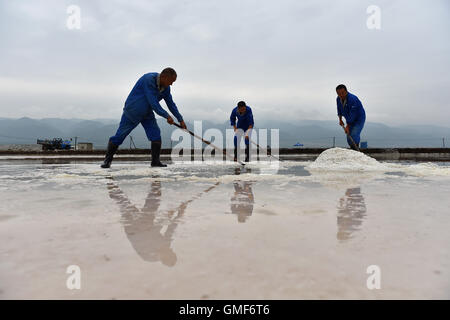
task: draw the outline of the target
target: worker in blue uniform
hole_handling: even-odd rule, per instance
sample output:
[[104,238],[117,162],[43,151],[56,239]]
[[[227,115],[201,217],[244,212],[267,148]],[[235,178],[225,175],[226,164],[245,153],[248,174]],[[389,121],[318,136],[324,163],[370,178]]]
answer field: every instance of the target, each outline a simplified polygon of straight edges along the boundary
[[167,165],[160,163],[161,141],[160,129],[158,126],[154,112],[162,117],[166,118],[169,124],[174,124],[174,119],[161,106],[159,101],[163,99],[166,103],[169,110],[179,122],[182,128],[186,129],[186,125],[173,100],[170,91],[170,86],[176,81],[177,75],[176,71],[171,68],[166,68],[160,73],[148,73],[143,75],[136,83],[126,100],[118,130],[114,136],[110,137],[104,162],[101,166],[103,168],[109,168],[113,159],[113,157],[119,147],[134,128],[140,124],[144,127],[147,138],[151,143],[152,167],[166,167]]
[[[246,156],[245,158],[245,162],[249,162],[250,153],[249,152],[249,141],[251,133],[254,123],[252,111],[250,107],[246,105],[245,101],[239,101],[237,106],[233,109],[230,118],[230,123],[234,128],[235,133],[234,138],[234,161],[237,161],[237,150],[243,134],[246,137],[244,138],[246,147],[245,152]],[[235,122],[237,118],[237,123]]]
[[[337,112],[339,120],[339,124],[343,127],[347,136],[347,141],[350,147],[355,150],[359,149],[360,138],[361,132],[363,128],[365,123],[366,117],[365,111],[361,102],[358,97],[348,92],[346,86],[341,84],[336,87],[336,91],[338,96],[336,100],[337,104]],[[342,117],[346,118],[346,126],[343,121]],[[354,143],[350,140],[353,139]]]

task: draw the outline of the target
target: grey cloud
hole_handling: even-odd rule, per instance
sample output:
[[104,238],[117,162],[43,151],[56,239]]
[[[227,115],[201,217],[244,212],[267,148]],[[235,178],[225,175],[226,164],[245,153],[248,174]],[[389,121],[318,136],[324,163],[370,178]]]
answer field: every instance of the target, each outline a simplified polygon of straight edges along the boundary
[[[169,64],[177,69],[180,77],[173,87],[174,97],[185,117],[224,121],[217,118],[227,114],[238,100],[244,99],[254,108],[255,116],[265,119],[275,117],[292,121],[304,119],[335,119],[335,85],[342,82],[363,100],[370,120],[392,124],[419,123],[449,125],[450,49],[449,43],[450,13],[448,1],[427,2],[402,0],[394,1],[266,1],[119,1],[5,1],[0,4],[0,38],[2,45],[0,56],[0,116],[7,117],[59,115],[62,109],[70,117],[119,117],[127,94],[139,76],[146,72],[158,71]],[[382,10],[382,28],[378,31],[366,29],[366,7],[377,4]],[[66,9],[71,3],[81,7],[82,30],[67,30],[66,25]]]

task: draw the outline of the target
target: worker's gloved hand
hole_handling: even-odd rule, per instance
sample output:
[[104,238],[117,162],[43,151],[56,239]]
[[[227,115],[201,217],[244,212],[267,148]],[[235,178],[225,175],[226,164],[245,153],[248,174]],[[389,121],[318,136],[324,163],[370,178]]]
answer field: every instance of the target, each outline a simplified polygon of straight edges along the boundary
[[345,133],[348,134],[349,134],[350,130],[349,131],[349,126],[347,123],[347,126],[345,128]]
[[167,121],[171,126],[174,122],[173,118],[170,116],[168,116]]
[[249,136],[247,135],[245,135],[245,139],[248,140],[249,138]]
[[340,126],[344,127],[345,125],[343,121],[342,120],[341,118],[339,121]]
[[181,121],[180,124],[183,129],[187,129],[186,125],[184,121]]

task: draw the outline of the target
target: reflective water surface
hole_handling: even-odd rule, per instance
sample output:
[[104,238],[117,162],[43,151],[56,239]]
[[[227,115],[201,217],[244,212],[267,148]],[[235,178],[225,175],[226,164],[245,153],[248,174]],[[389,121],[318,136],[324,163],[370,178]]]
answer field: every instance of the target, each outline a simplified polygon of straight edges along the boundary
[[[432,164],[398,163],[389,171],[317,171],[308,169],[308,162],[256,163],[242,167],[233,163],[173,163],[167,168],[150,168],[147,162],[115,162],[111,170],[102,170],[94,162],[37,163],[33,161],[1,161],[0,169],[0,298],[125,299],[129,298],[156,299],[260,299],[361,298],[366,299],[389,298],[450,298],[450,199],[450,179],[448,164]],[[69,265],[78,265],[81,271],[81,290],[69,290],[66,285]],[[378,265],[381,271],[381,288],[372,290],[367,288],[367,267]]]

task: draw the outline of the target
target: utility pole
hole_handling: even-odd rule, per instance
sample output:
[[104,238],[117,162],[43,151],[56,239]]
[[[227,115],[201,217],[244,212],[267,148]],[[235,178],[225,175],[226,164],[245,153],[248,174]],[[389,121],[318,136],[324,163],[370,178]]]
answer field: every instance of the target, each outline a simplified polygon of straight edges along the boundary
[[130,136],[130,151],[132,148],[132,144],[134,147],[134,149],[136,149],[136,145],[135,144],[132,136],[130,134],[129,138]]
[[77,138],[79,137],[75,137],[74,136],[75,140],[74,150],[77,150]]
[[334,135],[333,140],[333,149],[335,146],[335,139],[336,137]]
[[442,140],[443,148],[445,148],[445,137],[443,137]]
[[132,136],[130,134],[129,138],[130,136],[130,151],[132,148],[132,144],[134,147],[134,149],[136,149],[136,145],[135,144]]

